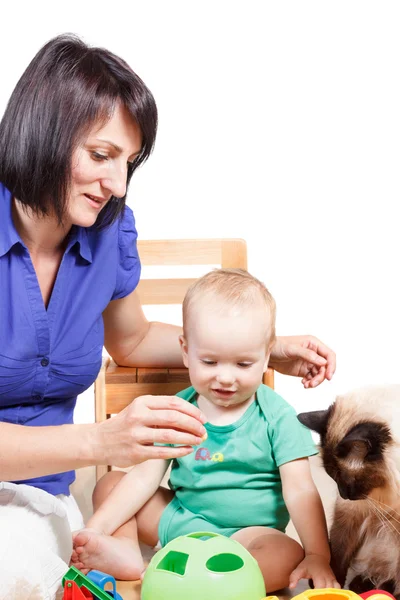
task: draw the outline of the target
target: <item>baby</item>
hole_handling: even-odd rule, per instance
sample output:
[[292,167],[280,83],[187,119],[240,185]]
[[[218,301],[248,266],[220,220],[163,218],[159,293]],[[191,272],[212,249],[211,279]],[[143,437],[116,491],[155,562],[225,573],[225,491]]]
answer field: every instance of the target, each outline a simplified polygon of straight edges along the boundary
[[[275,338],[275,302],[266,287],[246,271],[233,269],[219,269],[211,272],[196,281],[189,289],[183,303],[183,335],[180,340],[184,364],[188,367],[192,386],[177,395],[199,407],[206,417],[207,438],[187,456],[173,460],[168,489],[159,486],[171,461],[157,459],[137,465],[127,474],[115,470],[107,474],[97,483],[93,499],[95,511],[86,528],[74,534],[73,564],[81,570],[98,569],[122,579],[136,579],[141,577],[144,567],[139,547],[139,540],[151,546],[164,545],[178,536],[198,531],[216,532],[237,540],[255,557],[263,574],[267,593],[287,586],[294,587],[301,578],[311,578],[315,587],[339,587],[331,570],[326,523],[321,501],[311,476],[308,457],[317,453],[309,432],[298,422],[294,409],[274,391],[262,384],[263,373],[267,370],[271,346]],[[302,545],[284,533],[290,517],[293,521]],[[170,441],[165,430],[165,444]]]

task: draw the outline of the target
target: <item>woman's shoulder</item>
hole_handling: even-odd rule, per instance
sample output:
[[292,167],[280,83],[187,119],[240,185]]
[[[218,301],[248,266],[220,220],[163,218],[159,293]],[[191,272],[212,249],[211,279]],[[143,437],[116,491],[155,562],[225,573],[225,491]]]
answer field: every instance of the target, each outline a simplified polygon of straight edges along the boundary
[[97,227],[93,226],[87,229],[79,228],[82,232],[78,233],[78,237],[86,237],[90,246],[92,253],[97,251],[101,253],[101,248],[107,252],[113,251],[118,253],[118,247],[120,256],[126,254],[127,249],[133,246],[136,247],[137,233],[133,212],[131,208],[126,206],[122,214],[117,217],[115,221],[103,227]]
[[118,219],[119,245],[123,246],[131,243],[133,239],[136,240],[137,236],[137,232],[136,228],[134,215],[132,210],[129,206],[125,206],[124,210],[120,218]]

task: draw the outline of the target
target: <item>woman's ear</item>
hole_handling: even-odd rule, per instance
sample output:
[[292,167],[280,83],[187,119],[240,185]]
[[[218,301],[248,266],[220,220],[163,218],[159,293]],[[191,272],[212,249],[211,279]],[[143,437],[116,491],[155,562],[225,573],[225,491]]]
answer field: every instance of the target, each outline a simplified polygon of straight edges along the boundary
[[181,349],[183,360],[184,365],[187,369],[188,367],[188,354],[187,343],[186,338],[182,335],[179,336],[179,341]]

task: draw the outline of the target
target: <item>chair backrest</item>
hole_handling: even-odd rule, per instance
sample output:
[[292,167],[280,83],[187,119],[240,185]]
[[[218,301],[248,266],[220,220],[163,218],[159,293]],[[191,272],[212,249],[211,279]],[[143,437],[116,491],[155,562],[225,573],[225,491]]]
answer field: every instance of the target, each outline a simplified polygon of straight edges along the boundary
[[[138,249],[141,261],[144,266],[164,266],[217,265],[226,268],[238,268],[247,269],[247,251],[246,242],[241,239],[184,239],[180,240],[150,240],[138,242]],[[153,304],[181,304],[187,289],[196,278],[186,278],[150,279],[141,279],[137,289],[142,304],[146,305]]]
[[[95,401],[96,421],[101,421],[120,411],[138,396],[150,394],[173,395],[190,384],[186,369],[172,369],[121,367],[109,359],[105,359],[101,370],[95,384]],[[247,269],[247,243],[241,239],[177,239],[175,240],[142,240],[138,242],[138,250],[143,267],[203,266]],[[137,289],[142,305],[162,305],[181,304],[188,288],[197,277],[169,277],[167,278],[142,278]],[[274,387],[273,370],[269,368],[262,381],[270,387]],[[97,471],[99,477],[107,468],[99,467]]]

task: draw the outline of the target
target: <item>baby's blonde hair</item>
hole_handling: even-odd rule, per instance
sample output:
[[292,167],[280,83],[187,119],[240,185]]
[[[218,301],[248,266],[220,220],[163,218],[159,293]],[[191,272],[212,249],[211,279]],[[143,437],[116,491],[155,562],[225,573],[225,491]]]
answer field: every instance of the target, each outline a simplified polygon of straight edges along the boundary
[[241,269],[227,268],[222,268],[213,270],[195,281],[188,289],[184,298],[182,307],[183,317],[183,327],[184,335],[187,339],[187,330],[188,316],[193,303],[200,298],[207,296],[213,297],[221,300],[229,306],[249,306],[253,305],[260,299],[265,302],[265,305],[270,314],[270,326],[268,343],[271,344],[275,339],[275,328],[276,306],[275,301],[271,294],[263,283],[245,270]]

